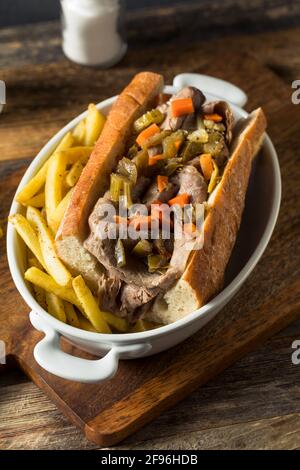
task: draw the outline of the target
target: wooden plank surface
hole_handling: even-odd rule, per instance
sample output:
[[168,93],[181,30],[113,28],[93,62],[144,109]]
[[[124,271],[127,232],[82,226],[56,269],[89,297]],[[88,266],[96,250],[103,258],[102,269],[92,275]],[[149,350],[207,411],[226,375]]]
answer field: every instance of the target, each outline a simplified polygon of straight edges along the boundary
[[[223,376],[195,393],[174,409],[163,415],[154,423],[127,440],[124,445],[131,448],[146,447],[175,448],[179,446],[202,448],[227,448],[259,447],[292,448],[300,446],[296,431],[299,427],[299,389],[296,385],[299,369],[290,363],[291,343],[299,332],[296,326],[288,336],[281,336],[273,339],[261,350],[245,359],[228,371]],[[3,427],[0,431],[0,447],[37,448],[86,448],[90,446],[80,433],[67,423],[40,392],[32,385],[22,379],[19,373],[12,372],[1,377],[0,413],[4,416]],[[38,127],[37,135],[43,128],[44,122],[48,122],[52,133],[77,112],[86,104],[84,97],[75,92],[75,99],[68,102],[68,107],[61,116],[61,109],[55,102],[46,110],[49,83],[43,87],[36,77],[42,77],[41,68],[28,64],[23,72],[13,64],[2,71],[13,83],[16,93],[6,111],[11,121],[1,136],[3,142],[10,128],[16,123],[15,134],[19,134],[26,121],[31,131]],[[43,143],[33,139],[32,146],[28,143],[27,149],[22,155],[24,134],[19,142],[13,139],[14,154],[9,145],[1,155],[3,159],[8,160],[7,152],[11,152],[9,160],[1,165],[1,187],[5,192],[6,197],[2,199],[7,206],[12,193],[11,184],[15,185],[36,148],[40,148]],[[281,224],[287,228],[273,237],[280,253],[280,246],[287,247],[298,226],[297,208],[295,194],[285,187],[285,205],[281,214]],[[132,63],[141,68],[147,65],[144,57],[140,57],[137,50],[133,50],[121,65],[116,68],[116,89],[133,71]],[[215,43],[211,43],[200,56],[200,45],[186,48],[184,58],[191,71],[200,69],[210,62],[207,58]],[[157,55],[150,53],[148,60],[170,77],[184,68],[178,61],[175,67],[168,55],[170,45]],[[291,139],[290,124],[275,139],[282,138],[281,156],[286,148],[299,152],[296,138]],[[293,260],[288,259],[288,266],[278,283],[282,282],[287,272],[291,272],[295,279],[299,273],[298,252],[295,251]],[[280,44],[282,56],[284,39],[297,37],[293,32],[271,33],[273,44]],[[297,184],[297,177],[291,160],[284,169],[284,176],[291,186]],[[31,97],[40,89],[42,94],[37,103],[22,99],[22,76],[25,80],[25,84]],[[87,75],[81,84],[86,84],[85,96],[93,100],[93,91],[101,99],[104,88],[89,89]],[[262,85],[258,76],[251,92],[251,105],[255,105],[255,91]],[[60,81],[55,88],[58,92],[58,100],[66,99],[67,91],[62,89]],[[286,250],[282,257],[275,261],[275,269],[279,269],[288,255]],[[55,77],[58,69],[57,64],[50,64],[49,75]],[[278,96],[270,105],[270,111],[275,112],[278,105]],[[12,396],[19,398],[19,409],[12,406]],[[290,85],[288,80],[283,98],[287,101]],[[9,277],[4,275],[2,286],[10,285]],[[17,104],[21,104],[21,112],[13,116]],[[101,77],[109,83],[109,72],[105,72]],[[287,80],[293,75],[293,68],[288,68]],[[294,120],[297,125],[298,111],[294,109]],[[259,273],[259,279],[265,279],[262,268]],[[269,58],[276,62],[276,57],[269,52]],[[63,62],[61,71],[70,68]],[[11,307],[13,300],[7,299],[7,306]],[[48,134],[41,132],[42,138],[48,139]],[[31,432],[24,437],[24,428]],[[262,53],[261,61],[268,56]],[[270,74],[270,81],[277,78]],[[272,399],[275,389],[278,395]],[[261,47],[269,40],[267,36]],[[297,68],[296,55],[293,62]],[[256,294],[253,288],[249,294]],[[0,250],[4,249],[3,239]],[[281,73],[286,71],[277,67]],[[269,263],[273,256],[270,252]],[[235,396],[230,398],[231,391]],[[193,63],[197,56],[197,64]]]
[[[291,353],[291,344],[296,334],[300,334],[300,323],[289,335],[273,338],[255,352],[249,355],[229,369],[218,378],[197,390],[182,402],[162,415],[153,422],[125,441],[120,449],[153,448],[188,448],[192,449],[225,448],[295,448],[300,447],[299,437],[300,415],[300,367],[293,366],[290,359]],[[44,393],[17,371],[12,371],[0,377],[0,408],[1,412],[0,431],[0,448],[4,449],[85,449],[97,447],[85,439],[80,431],[69,423],[46,397]]]

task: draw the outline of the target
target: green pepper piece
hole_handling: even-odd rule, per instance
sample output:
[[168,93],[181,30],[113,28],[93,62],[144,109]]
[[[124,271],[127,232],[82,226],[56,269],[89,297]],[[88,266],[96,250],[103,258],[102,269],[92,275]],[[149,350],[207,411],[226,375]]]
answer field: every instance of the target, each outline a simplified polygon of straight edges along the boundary
[[197,118],[197,128],[200,129],[205,129],[205,126],[201,115],[198,115]]
[[145,257],[151,254],[152,252],[152,245],[148,240],[144,239],[145,240],[140,240],[135,246],[132,251],[133,254],[139,257]]
[[213,129],[217,131],[222,132],[222,133],[226,131],[226,128],[224,124],[220,123],[215,123],[213,127]]
[[144,148],[148,148],[154,146],[160,145],[167,136],[171,135],[172,131],[166,130],[163,131],[154,135],[147,140],[143,146]]
[[125,201],[125,207],[130,208],[132,205],[133,204],[132,199],[132,183],[129,181],[125,181],[124,179],[123,186],[123,194]]
[[163,140],[163,153],[165,158],[173,158],[177,156],[179,149],[185,138],[185,134],[183,130],[179,130],[175,132],[174,132]]
[[168,263],[168,261],[166,257],[161,255],[155,254],[150,254],[152,255],[148,255],[148,271],[150,272],[154,272],[160,269],[165,268],[167,267]]
[[127,158],[131,159],[136,156],[136,155],[138,152],[138,146],[135,144],[133,144],[129,149],[127,153]]
[[110,194],[112,201],[117,202],[118,202],[123,190],[123,179],[121,176],[114,173],[112,173],[110,179]]
[[120,198],[124,196],[125,203],[125,207],[129,208],[132,204],[132,183],[125,176],[113,173],[111,175],[110,194],[111,200],[115,202],[119,202]]
[[187,142],[184,146],[183,151],[182,149],[181,155],[183,162],[186,162],[190,160],[196,156],[202,153],[203,153],[203,145],[201,142],[193,141],[191,142]]
[[205,119],[203,120],[204,126],[208,129],[213,129],[214,123],[214,121]]
[[162,174],[169,176],[173,174],[174,172],[183,167],[183,162],[182,158],[176,157],[171,159],[166,160],[165,164],[162,170]]
[[126,177],[134,184],[136,183],[137,177],[137,168],[135,162],[125,157],[123,157],[119,162],[117,168],[117,173],[121,174],[121,175]]
[[203,153],[210,153],[213,157],[217,157],[222,151],[224,147],[224,142],[222,141],[214,142],[209,142],[205,144],[204,145],[203,149]]
[[144,129],[154,123],[159,125],[163,121],[165,117],[163,113],[158,109],[154,109],[150,111],[149,111],[144,114],[134,122],[134,130],[138,133],[139,133]]
[[214,170],[213,170],[208,187],[208,194],[211,194],[214,189],[216,186],[218,182],[219,169],[218,168],[217,164],[213,161]]
[[149,158],[147,150],[143,149],[141,149],[133,159],[132,161],[135,163],[138,173],[143,173],[148,167],[148,162]]
[[204,129],[199,129],[197,130],[192,132],[188,135],[187,139],[192,142],[206,143],[209,139],[209,136],[206,130]]

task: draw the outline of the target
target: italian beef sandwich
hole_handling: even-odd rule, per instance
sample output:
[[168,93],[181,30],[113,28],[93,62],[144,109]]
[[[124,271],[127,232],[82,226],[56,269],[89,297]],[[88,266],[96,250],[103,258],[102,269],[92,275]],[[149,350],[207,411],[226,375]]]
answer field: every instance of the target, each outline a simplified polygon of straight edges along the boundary
[[[195,87],[185,87],[172,96],[163,93],[163,77],[157,73],[143,72],[136,75],[115,101],[109,113],[102,132],[88,161],[75,187],[69,204],[56,236],[56,249],[59,256],[73,274],[81,274],[99,300],[100,309],[126,318],[132,324],[141,318],[160,324],[172,323],[202,306],[222,289],[226,267],[235,243],[241,220],[252,163],[261,146],[266,126],[266,118],[261,108],[255,110],[245,119],[235,122],[230,105],[224,101],[207,102],[203,93]],[[183,225],[181,237],[176,236],[175,215],[187,207],[189,216]],[[198,207],[202,208],[200,229],[196,215]],[[163,228],[167,219],[169,230]]]

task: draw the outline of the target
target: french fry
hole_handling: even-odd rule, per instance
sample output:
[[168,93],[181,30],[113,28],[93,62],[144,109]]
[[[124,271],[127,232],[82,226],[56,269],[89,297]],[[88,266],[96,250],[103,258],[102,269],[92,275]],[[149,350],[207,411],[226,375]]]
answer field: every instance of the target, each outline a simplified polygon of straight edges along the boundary
[[62,152],[57,152],[53,157],[49,163],[45,185],[45,205],[48,224],[52,230],[52,221],[51,217],[63,197],[63,177],[66,167],[66,160]]
[[32,256],[31,255],[28,259],[28,266],[31,267],[36,267],[41,270],[43,270],[43,267],[42,266],[36,257]]
[[45,193],[43,192],[29,199],[25,202],[24,201],[23,205],[28,206],[30,206],[38,208],[43,208],[45,204]]
[[56,148],[54,153],[53,154],[57,152],[63,151],[71,147],[74,143],[74,139],[71,132],[68,132],[62,139],[58,146]]
[[105,123],[106,119],[99,111],[93,103],[88,106],[88,112],[86,120],[86,128],[85,137],[84,141],[85,145],[94,145],[100,135],[101,132]]
[[83,164],[86,164],[94,148],[93,146],[80,146],[76,147],[72,147],[66,150],[62,151],[62,153],[66,161],[67,166],[68,165],[72,165],[78,161],[79,161]]
[[41,189],[45,182],[49,163],[49,159],[36,174],[22,190],[17,194],[16,199],[19,203],[25,204],[27,200],[31,198]]
[[97,331],[90,322],[89,320],[82,315],[80,315],[79,319],[80,327],[81,329],[92,332],[97,332]]
[[[43,288],[40,287],[34,284],[33,285],[33,291],[34,289],[35,298],[42,308],[44,308],[47,312],[46,294]],[[35,267],[41,270],[43,270],[43,268],[36,257],[32,256],[28,258],[28,266],[33,267]]]
[[73,134],[74,140],[76,145],[83,145],[85,136],[85,120],[83,120],[79,122],[73,131],[72,136]]
[[59,320],[63,322],[66,322],[66,314],[64,308],[64,304],[62,300],[59,297],[52,293],[46,292],[46,300],[48,312],[49,313],[53,316]]
[[72,276],[58,257],[55,250],[54,239],[45,221],[40,212],[35,208],[29,206],[27,209],[27,219],[38,232],[38,238],[40,245],[45,266],[47,271],[59,285],[66,286],[71,283]]
[[66,186],[73,188],[77,182],[78,181],[84,167],[80,160],[73,164],[69,172],[67,173],[65,181],[66,182]]
[[16,214],[9,217],[9,222],[13,224],[16,230],[27,246],[30,250],[35,256],[43,267],[46,269],[46,265],[44,260],[38,238],[33,228],[30,223],[25,217],[20,214]]
[[41,168],[37,173],[18,194],[16,198],[17,201],[23,204],[29,199],[36,195],[45,183],[49,163],[53,157],[56,152],[65,150],[73,145],[74,139],[70,132],[65,135],[53,154],[44,164]]
[[130,329],[130,331],[131,333],[142,332],[146,331],[146,328],[142,319],[139,319]]
[[136,332],[141,332],[151,330],[159,327],[163,325],[156,324],[142,319],[139,319],[129,330],[129,332],[133,333]]
[[43,309],[47,311],[46,294],[44,290],[40,287],[36,285],[33,285],[34,295],[35,293],[35,298],[39,304]]
[[45,207],[41,209],[41,213],[42,217],[46,220],[46,211]]
[[62,219],[71,199],[72,194],[73,192],[73,188],[68,191],[68,192],[65,196],[61,201],[55,210],[52,216],[52,227],[55,233],[56,233],[58,229]]
[[72,304],[68,302],[65,302],[65,306],[64,304],[66,316],[68,324],[69,324],[75,327],[80,328],[80,323],[76,312]]
[[124,333],[128,331],[129,327],[128,322],[123,318],[118,317],[110,312],[106,312],[102,311],[103,318],[104,318],[108,325],[118,332]]
[[51,276],[46,273],[35,267],[30,267],[32,268],[27,269],[25,273],[25,279],[33,284],[37,285],[43,289],[47,292],[52,293],[64,300],[68,301],[79,308],[81,308],[81,306],[72,287],[67,287],[61,286],[55,282]]
[[111,331],[103,316],[103,315],[99,308],[98,304],[89,288],[86,285],[81,275],[78,275],[72,282],[73,288],[78,299],[81,305],[81,309],[87,318],[98,332],[103,333],[111,333]]

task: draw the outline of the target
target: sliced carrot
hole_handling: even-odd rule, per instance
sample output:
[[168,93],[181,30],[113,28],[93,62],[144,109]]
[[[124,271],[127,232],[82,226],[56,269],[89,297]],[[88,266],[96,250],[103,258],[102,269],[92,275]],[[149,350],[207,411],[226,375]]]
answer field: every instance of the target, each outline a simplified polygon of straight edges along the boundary
[[200,156],[200,163],[201,169],[205,179],[208,181],[210,180],[212,174],[214,169],[213,160],[211,154],[203,154],[201,155]]
[[168,201],[168,204],[171,206],[176,204],[180,206],[180,207],[184,207],[184,205],[188,204],[190,200],[190,196],[186,193],[183,193],[179,195]]
[[148,163],[149,166],[155,165],[157,162],[158,161],[162,160],[164,159],[164,155],[163,154],[159,154],[154,156],[149,156]]
[[174,143],[174,145],[177,151],[178,151],[182,143],[182,140],[176,140]]
[[174,117],[178,117],[182,115],[194,113],[194,107],[193,102],[191,98],[183,98],[181,99],[172,100],[171,103],[172,116]]
[[124,217],[122,217],[118,215],[114,215],[114,220],[116,224],[127,224],[128,226],[129,222],[128,219],[127,219]]
[[158,191],[161,192],[167,187],[168,183],[168,176],[158,175],[157,177],[157,181]]
[[145,129],[140,133],[136,139],[137,144],[141,147],[142,147],[147,140],[154,135],[160,132],[160,128],[154,123]]
[[184,224],[184,232],[187,234],[192,234],[196,232],[196,228],[197,229],[195,224],[190,222],[191,223],[188,223]]
[[208,114],[204,115],[204,119],[207,120],[211,120],[218,123],[219,121],[220,123],[223,119],[224,118],[220,115],[216,113],[212,113],[214,114]]

